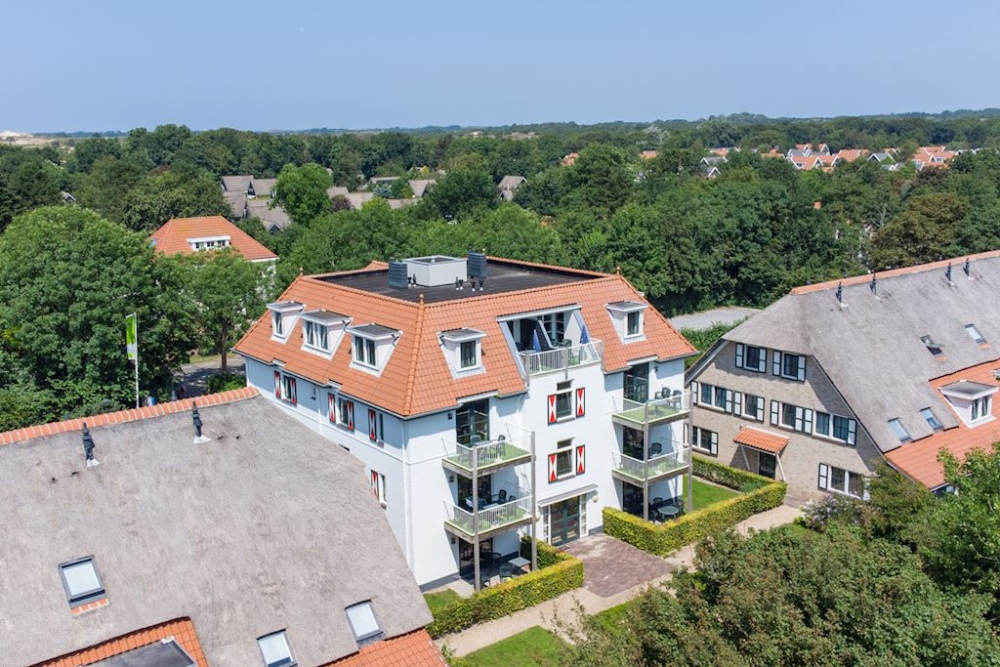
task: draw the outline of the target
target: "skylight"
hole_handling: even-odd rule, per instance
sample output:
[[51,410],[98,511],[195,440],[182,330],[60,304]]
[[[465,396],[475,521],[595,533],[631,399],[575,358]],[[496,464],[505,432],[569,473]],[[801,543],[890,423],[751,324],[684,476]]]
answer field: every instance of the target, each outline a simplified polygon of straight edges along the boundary
[[292,656],[288,642],[284,631],[280,631],[258,638],[258,644],[266,667],[289,667],[296,664]]
[[356,639],[359,643],[382,634],[382,631],[376,618],[370,601],[365,601],[346,608],[348,618]]
[[92,556],[61,564],[60,569],[68,599],[71,605],[77,605],[102,598],[106,593],[98,575],[94,561]]
[[970,323],[965,325],[965,329],[967,333],[974,342],[978,344],[985,344],[986,341],[975,325]]
[[943,426],[930,407],[921,410],[922,415],[933,430],[941,430]]
[[922,336],[921,341],[933,355],[938,356],[943,355],[943,346],[933,341],[933,339],[929,336]]
[[897,417],[889,420],[888,424],[896,437],[903,443],[908,442],[912,439],[901,422]]

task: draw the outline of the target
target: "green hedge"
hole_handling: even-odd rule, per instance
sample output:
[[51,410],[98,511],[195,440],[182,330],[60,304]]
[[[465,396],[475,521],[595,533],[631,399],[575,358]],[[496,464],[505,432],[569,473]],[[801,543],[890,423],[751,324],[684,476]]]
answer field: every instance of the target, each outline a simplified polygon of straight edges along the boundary
[[603,509],[604,532],[649,553],[665,556],[685,545],[722,530],[729,528],[753,515],[775,507],[782,503],[787,489],[786,483],[768,480],[769,484],[749,492],[711,505],[703,509],[683,515],[678,519],[659,524],[653,523],[619,510],[608,508]]
[[693,455],[692,460],[694,475],[729,488],[746,493],[756,490],[775,483],[775,480],[719,463],[719,462]]
[[583,562],[544,543],[538,543],[538,569],[494,586],[488,587],[438,612],[428,629],[432,637],[437,638],[449,633],[456,632],[476,624],[496,619],[553,598],[584,585]]

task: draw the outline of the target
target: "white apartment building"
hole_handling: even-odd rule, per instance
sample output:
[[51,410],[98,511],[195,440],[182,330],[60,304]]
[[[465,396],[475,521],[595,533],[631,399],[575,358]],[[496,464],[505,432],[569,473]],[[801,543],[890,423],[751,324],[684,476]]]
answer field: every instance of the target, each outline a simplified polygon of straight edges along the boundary
[[683,438],[688,402],[684,389],[684,358],[696,353],[690,344],[620,276],[505,260],[471,252],[466,258],[435,256],[373,264],[360,271],[299,277],[235,348],[245,358],[248,383],[360,460],[418,583],[426,589],[463,575],[479,586],[483,573],[518,555],[520,536],[530,534],[555,546],[602,529],[602,508],[621,508],[642,516],[663,503],[683,504],[683,475],[690,471],[690,450]]

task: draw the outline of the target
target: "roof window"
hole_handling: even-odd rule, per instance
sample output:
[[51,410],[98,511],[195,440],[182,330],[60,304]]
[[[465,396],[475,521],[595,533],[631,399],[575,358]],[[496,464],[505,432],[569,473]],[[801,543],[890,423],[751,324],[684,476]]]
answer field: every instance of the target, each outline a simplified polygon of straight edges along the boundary
[[927,422],[930,427],[935,431],[943,429],[943,426],[930,407],[921,410],[921,414]]
[[382,635],[383,633],[375,616],[371,601],[366,601],[347,607],[345,611],[357,641],[361,644],[374,639]]
[[105,590],[99,576],[92,556],[82,558],[59,565],[60,570],[69,603],[73,606],[100,599],[105,597]]
[[974,342],[981,345],[986,343],[985,339],[974,324],[970,323],[965,325],[966,332]]
[[289,667],[296,664],[291,652],[284,630],[258,638],[257,640],[263,659],[264,663],[266,667]]
[[903,443],[909,442],[912,438],[902,424],[900,418],[893,418],[888,421],[888,423],[895,436]]
[[936,356],[939,356],[943,354],[943,345],[937,343],[929,336],[922,336],[921,341],[932,354]]

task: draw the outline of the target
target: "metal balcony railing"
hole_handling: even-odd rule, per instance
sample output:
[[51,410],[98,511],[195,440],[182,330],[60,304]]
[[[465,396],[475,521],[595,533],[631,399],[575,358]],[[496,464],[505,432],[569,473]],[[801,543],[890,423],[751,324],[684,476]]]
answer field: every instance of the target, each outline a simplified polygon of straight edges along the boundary
[[645,461],[631,457],[627,455],[613,452],[613,473],[620,477],[625,477],[637,481],[651,481],[685,471],[690,463],[690,446],[685,446],[678,450],[666,454],[656,455]]
[[690,412],[690,391],[684,391],[665,396],[658,397],[645,402],[634,401],[627,398],[623,399],[621,408],[614,411],[613,416],[614,420],[628,426],[640,426],[684,418]]
[[530,376],[568,369],[574,367],[599,363],[603,360],[603,342],[599,340],[592,340],[587,343],[562,347],[538,352],[526,351],[519,353],[525,372]]

